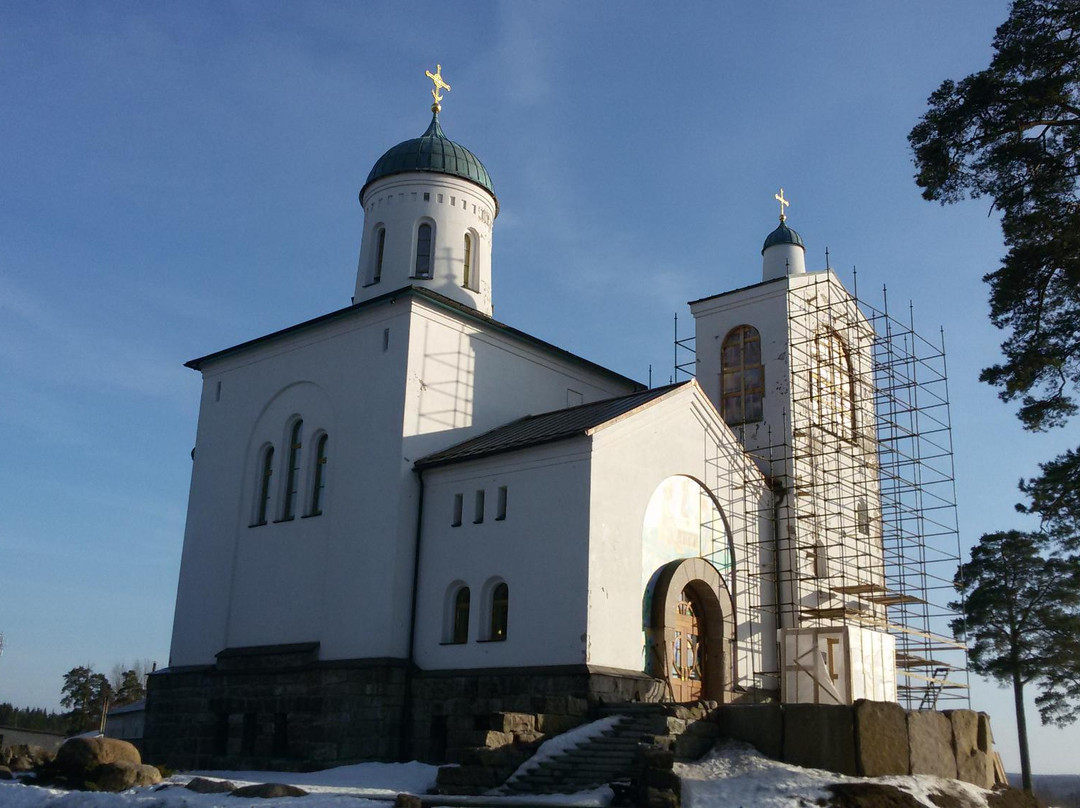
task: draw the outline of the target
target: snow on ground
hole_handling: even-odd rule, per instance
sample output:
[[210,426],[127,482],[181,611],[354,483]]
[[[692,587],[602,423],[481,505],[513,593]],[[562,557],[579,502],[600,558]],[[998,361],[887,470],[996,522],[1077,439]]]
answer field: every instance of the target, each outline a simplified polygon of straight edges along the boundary
[[[184,773],[167,779],[171,787],[134,789],[120,794],[73,792],[25,786],[9,781],[0,781],[0,808],[389,808],[389,798],[400,792],[423,794],[434,785],[437,767],[415,762],[401,764],[367,763],[310,773],[251,771]],[[954,805],[988,808],[986,791],[969,784],[928,776],[858,778],[794,766],[767,759],[747,744],[729,743],[720,745],[702,761],[675,765],[681,779],[684,808],[806,808],[830,796],[826,786],[835,783],[876,783],[896,786],[929,808],[937,808],[930,793],[955,797]],[[237,785],[271,782],[294,784],[310,792],[309,797],[266,799],[233,797],[226,794],[198,794],[181,787],[196,775],[230,780]],[[605,806],[610,802],[612,791],[606,787],[581,794],[520,797],[484,797],[491,804],[510,806],[544,802],[552,805]],[[538,753],[549,757],[606,729],[605,719],[579,728],[580,733],[558,743],[547,742]],[[453,805],[461,799],[440,798],[440,804]]]
[[[140,788],[119,794],[76,792],[25,786],[9,781],[0,781],[0,807],[5,808],[148,808],[280,808],[387,808],[387,798],[401,792],[423,794],[434,785],[437,767],[416,762],[404,763],[366,763],[309,773],[260,771],[204,772],[178,774],[165,781],[171,788]],[[198,794],[181,787],[197,775],[229,780],[238,786],[272,782],[296,785],[311,793],[299,803],[293,798],[264,799],[231,797],[227,794]]]
[[959,805],[986,808],[988,791],[966,783],[926,775],[867,778],[850,777],[822,770],[803,768],[766,758],[749,745],[731,742],[719,745],[706,757],[694,763],[676,763],[675,769],[682,781],[683,808],[793,808],[813,805],[820,799],[824,803],[831,795],[826,786],[835,783],[876,783],[894,786],[908,793],[928,808],[937,808],[938,804],[930,800],[929,794],[933,792],[955,796]]

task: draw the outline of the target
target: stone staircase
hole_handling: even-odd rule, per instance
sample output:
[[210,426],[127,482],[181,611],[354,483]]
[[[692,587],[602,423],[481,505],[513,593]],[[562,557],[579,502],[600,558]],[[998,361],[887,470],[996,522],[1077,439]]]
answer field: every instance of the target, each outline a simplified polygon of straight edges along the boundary
[[657,704],[621,704],[606,708],[605,714],[618,716],[618,721],[601,735],[585,739],[489,793],[496,795],[510,795],[572,793],[598,787],[616,781],[628,781],[634,769],[639,744],[652,742],[657,735],[666,732],[666,715],[664,706]]

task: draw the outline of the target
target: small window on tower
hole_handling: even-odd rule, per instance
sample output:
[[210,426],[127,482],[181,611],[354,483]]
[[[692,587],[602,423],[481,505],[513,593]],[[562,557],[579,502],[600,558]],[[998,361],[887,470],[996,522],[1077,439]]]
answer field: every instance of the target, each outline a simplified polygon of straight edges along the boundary
[[464,261],[463,284],[467,289],[473,289],[473,282],[471,273],[472,269],[471,265],[472,259],[472,239],[471,234],[467,233],[464,236]]
[[417,243],[414,276],[418,278],[432,278],[433,234],[431,224],[424,223],[419,226],[417,233]]
[[496,521],[502,521],[506,519],[507,507],[507,486],[500,486],[498,490]]
[[424,201],[430,201],[430,192],[424,192],[423,197]]
[[385,247],[385,243],[386,233],[385,228],[380,227],[377,233],[376,250],[373,268],[371,283],[379,283],[381,279]]

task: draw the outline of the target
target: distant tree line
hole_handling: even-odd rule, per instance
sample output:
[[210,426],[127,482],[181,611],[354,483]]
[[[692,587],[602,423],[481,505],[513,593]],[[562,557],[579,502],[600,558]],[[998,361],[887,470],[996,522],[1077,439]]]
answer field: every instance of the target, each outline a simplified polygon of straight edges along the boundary
[[17,707],[9,703],[0,703],[0,726],[30,730],[36,730],[45,732],[64,733],[67,727],[67,717],[60,713],[48,711],[43,708]]

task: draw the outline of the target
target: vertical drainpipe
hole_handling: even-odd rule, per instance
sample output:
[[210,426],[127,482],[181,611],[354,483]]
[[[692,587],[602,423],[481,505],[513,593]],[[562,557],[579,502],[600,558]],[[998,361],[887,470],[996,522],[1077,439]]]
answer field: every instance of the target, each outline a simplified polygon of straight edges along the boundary
[[774,595],[776,622],[775,652],[778,672],[778,684],[782,695],[784,685],[783,650],[781,646],[780,633],[784,622],[781,599],[782,587],[780,578],[781,574],[781,556],[780,543],[781,539],[780,520],[780,505],[787,495],[787,489],[774,478],[769,481],[773,496],[773,504],[772,509],[774,529],[773,543],[774,571]]
[[413,712],[412,682],[415,665],[415,642],[422,529],[424,498],[424,488],[423,469],[416,469],[419,486],[414,545],[414,558],[408,638],[408,653],[405,671],[405,683],[402,713],[402,728],[398,755],[403,762],[410,758],[411,745],[410,741]]

